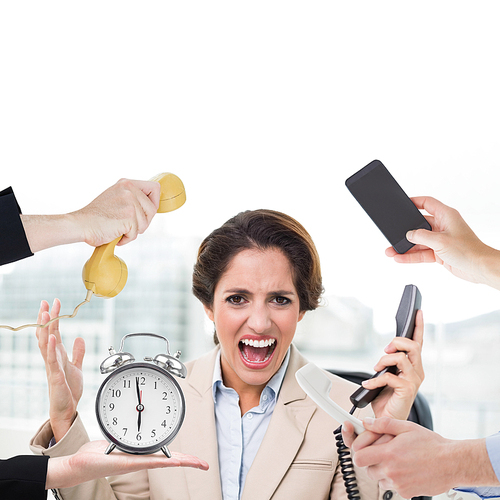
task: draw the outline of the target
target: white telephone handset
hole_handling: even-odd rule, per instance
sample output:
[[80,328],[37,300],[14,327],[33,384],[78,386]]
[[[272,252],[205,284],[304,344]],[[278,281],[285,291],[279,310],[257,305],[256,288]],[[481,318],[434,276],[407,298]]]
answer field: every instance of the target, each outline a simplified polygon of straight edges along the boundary
[[355,431],[358,435],[365,431],[362,422],[342,408],[329,397],[332,382],[324,372],[313,363],[309,363],[298,370],[295,375],[300,386],[316,404],[341,424],[348,420],[354,427]]

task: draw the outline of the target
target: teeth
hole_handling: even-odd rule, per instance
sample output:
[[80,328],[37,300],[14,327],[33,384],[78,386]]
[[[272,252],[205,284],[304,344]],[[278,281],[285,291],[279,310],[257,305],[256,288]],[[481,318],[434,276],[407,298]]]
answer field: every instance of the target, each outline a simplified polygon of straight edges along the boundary
[[246,345],[250,345],[249,346],[262,348],[271,346],[275,343],[275,339],[259,340],[261,341],[249,339],[243,339],[241,342]]

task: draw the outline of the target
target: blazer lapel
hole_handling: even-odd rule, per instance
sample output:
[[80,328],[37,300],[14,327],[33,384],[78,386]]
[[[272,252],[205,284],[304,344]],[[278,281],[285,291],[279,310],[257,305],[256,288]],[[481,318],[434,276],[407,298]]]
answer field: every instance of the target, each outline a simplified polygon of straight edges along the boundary
[[[191,499],[207,499],[220,500],[222,495],[221,490],[218,457],[218,450],[212,389],[212,379],[217,349],[211,351],[206,355],[195,361],[191,372],[183,383],[183,388],[186,398],[186,416],[180,436],[180,445],[183,453],[195,455],[209,463],[209,470],[203,473],[203,480],[200,481],[199,470],[184,468],[187,483]],[[194,410],[190,410],[191,403]]]
[[309,403],[304,392],[295,380],[295,372],[307,362],[292,345],[289,365],[283,382],[275,409],[266,434],[247,476],[241,500],[253,500],[257,498],[271,498],[274,492],[291,465],[304,439],[308,424],[316,410],[316,406]]

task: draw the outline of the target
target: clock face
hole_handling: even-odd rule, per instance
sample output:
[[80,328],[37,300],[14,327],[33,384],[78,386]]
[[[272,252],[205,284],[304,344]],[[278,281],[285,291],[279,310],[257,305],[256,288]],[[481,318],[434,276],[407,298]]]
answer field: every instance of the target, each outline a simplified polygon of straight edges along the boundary
[[180,429],[184,418],[185,404],[182,392],[178,384],[173,377],[162,369],[154,365],[143,363],[133,363],[118,369],[107,378],[101,386],[98,392],[96,402],[96,413],[98,422],[102,431],[108,440],[124,451],[131,453],[142,454],[152,453],[171,442]]

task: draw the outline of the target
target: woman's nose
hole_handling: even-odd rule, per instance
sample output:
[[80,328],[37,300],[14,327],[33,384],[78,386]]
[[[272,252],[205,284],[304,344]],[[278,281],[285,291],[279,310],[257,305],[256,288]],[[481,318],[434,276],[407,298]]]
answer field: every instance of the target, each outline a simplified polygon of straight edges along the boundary
[[247,322],[248,326],[256,333],[263,333],[267,331],[271,326],[271,321],[270,312],[267,307],[255,305],[255,306],[251,308],[249,316]]

